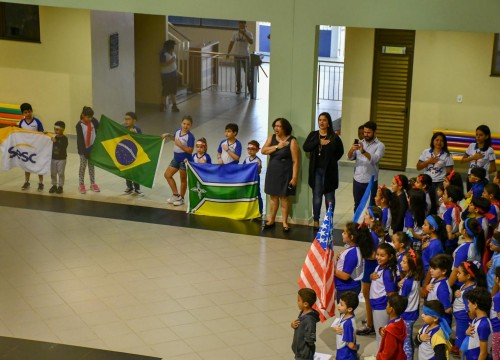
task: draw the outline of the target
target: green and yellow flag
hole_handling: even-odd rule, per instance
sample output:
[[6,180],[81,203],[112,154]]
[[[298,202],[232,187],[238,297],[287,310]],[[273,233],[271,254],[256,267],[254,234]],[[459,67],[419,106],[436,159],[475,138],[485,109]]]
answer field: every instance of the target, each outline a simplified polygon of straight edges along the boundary
[[91,153],[89,161],[96,166],[123,178],[133,181],[149,188],[153,187],[156,172],[163,145],[163,139],[159,136],[144,135],[131,132],[125,127],[102,115],[94,144]]

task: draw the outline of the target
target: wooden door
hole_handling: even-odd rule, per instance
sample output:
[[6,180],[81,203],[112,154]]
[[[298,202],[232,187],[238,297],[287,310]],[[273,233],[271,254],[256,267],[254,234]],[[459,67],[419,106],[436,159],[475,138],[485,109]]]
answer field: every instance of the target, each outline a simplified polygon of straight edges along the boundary
[[409,121],[413,62],[415,35],[415,31],[405,30],[398,30],[376,29],[375,34],[374,63],[372,85],[371,120],[377,122],[377,136],[385,145],[385,154],[380,163],[380,168],[404,171],[406,166]]

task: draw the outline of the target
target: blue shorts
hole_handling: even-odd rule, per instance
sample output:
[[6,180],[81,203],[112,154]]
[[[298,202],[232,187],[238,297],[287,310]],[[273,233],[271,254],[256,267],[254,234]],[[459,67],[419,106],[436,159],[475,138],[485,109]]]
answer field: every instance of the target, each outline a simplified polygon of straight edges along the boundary
[[170,162],[169,167],[175,168],[179,170],[186,171],[186,165],[184,161],[177,161],[174,159]]
[[371,260],[365,259],[364,266],[364,270],[363,277],[361,281],[363,283],[371,283],[370,275],[373,273],[378,264],[377,260]]

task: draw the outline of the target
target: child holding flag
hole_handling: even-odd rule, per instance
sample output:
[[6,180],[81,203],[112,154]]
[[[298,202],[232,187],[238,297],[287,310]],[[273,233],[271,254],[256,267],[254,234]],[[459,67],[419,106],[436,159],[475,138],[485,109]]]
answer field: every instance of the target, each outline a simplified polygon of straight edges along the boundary
[[[44,130],[43,126],[40,120],[33,116],[33,111],[32,106],[28,103],[24,103],[20,105],[20,109],[24,117],[19,123],[19,127],[23,129],[41,132],[45,131]],[[21,189],[26,191],[30,186],[29,179],[30,181],[30,173],[25,171],[25,182]],[[43,191],[44,187],[43,182],[43,175],[39,174],[39,180],[38,191]]]
[[[139,134],[142,134],[142,130],[136,125],[137,120],[137,116],[135,112],[126,112],[124,119],[124,126],[131,132]],[[126,182],[126,188],[124,192],[127,194],[131,194],[134,192],[139,196],[144,196],[144,193],[140,189],[140,184],[127,179]]]

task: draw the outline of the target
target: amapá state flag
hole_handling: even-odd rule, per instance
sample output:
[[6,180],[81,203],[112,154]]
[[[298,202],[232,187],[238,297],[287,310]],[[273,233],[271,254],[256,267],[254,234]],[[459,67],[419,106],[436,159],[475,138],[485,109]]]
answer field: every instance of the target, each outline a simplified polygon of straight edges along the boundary
[[115,122],[102,114],[99,126],[89,160],[92,164],[118,176],[140,184],[149,188],[153,187],[156,172],[163,145],[163,139],[159,136],[139,134],[129,131],[126,127]]
[[256,218],[260,216],[258,200],[259,185],[258,180],[258,167],[256,163],[252,164],[244,164],[240,165],[236,164],[221,165],[211,164],[201,164],[189,162],[187,167],[188,181],[188,213],[229,218],[239,220]]

